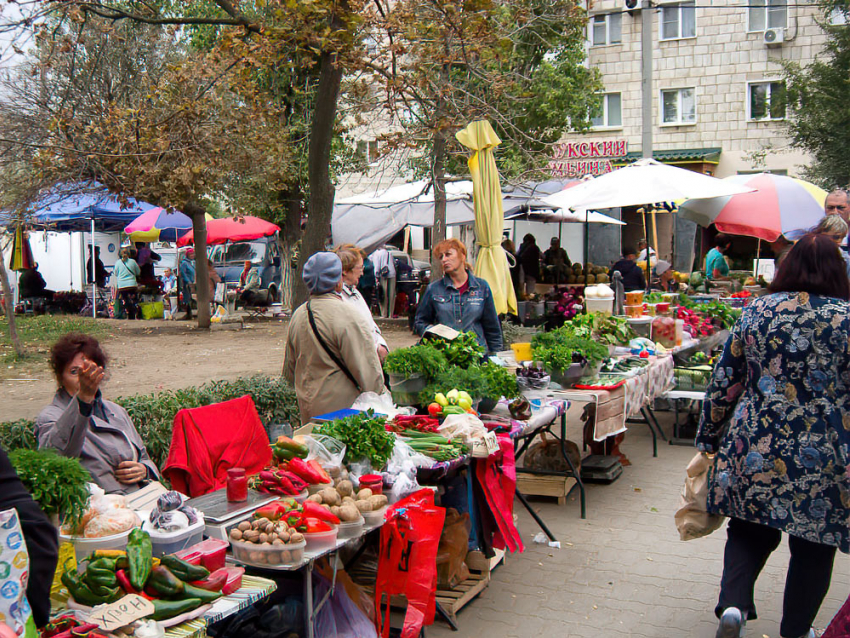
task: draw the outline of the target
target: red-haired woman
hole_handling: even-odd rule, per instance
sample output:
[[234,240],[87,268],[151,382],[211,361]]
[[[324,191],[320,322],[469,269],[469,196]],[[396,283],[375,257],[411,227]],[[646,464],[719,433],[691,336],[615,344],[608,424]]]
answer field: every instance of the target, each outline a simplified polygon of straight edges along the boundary
[[719,601],[715,610],[720,619],[717,638],[737,638],[746,620],[755,618],[754,585],[771,552],[779,545],[783,531],[788,535],[791,556],[786,580],[780,635],[784,638],[799,638],[818,635],[810,628],[829,587],[836,548],[850,554],[850,303],[850,282],[838,246],[826,235],[809,234],[797,242],[780,266],[769,293],[746,308],[736,323],[708,387],[696,443],[701,452],[717,455],[709,483],[708,510],[729,517]]
[[453,238],[438,243],[433,250],[434,255],[441,261],[444,277],[428,286],[417,309],[414,325],[417,334],[423,335],[430,326],[441,324],[463,332],[474,331],[481,346],[491,353],[502,350],[502,332],[491,289],[485,280],[474,277],[466,260],[467,252],[462,242]]

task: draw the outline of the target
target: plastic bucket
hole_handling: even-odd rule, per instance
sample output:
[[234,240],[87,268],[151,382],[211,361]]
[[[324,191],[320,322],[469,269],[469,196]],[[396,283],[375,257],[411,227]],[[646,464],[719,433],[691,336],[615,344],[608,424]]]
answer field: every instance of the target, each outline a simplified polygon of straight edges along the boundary
[[585,302],[588,312],[597,312],[609,315],[613,314],[614,296],[601,298],[586,298]]
[[524,343],[515,343],[510,346],[513,351],[517,362],[532,361],[532,346],[530,342],[526,342]]
[[389,374],[390,386],[390,390],[394,401],[397,405],[406,406],[417,405],[419,402],[418,394],[424,389],[427,384],[427,380],[419,374],[415,374],[409,377],[399,375]]

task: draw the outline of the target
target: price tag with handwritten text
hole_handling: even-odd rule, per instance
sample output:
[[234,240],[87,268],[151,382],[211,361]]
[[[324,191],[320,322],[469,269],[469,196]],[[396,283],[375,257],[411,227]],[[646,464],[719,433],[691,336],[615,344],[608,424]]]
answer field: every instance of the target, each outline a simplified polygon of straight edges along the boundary
[[112,631],[152,614],[155,609],[153,604],[148,600],[136,594],[130,594],[112,604],[99,606],[93,609],[89,621],[96,624],[105,631]]

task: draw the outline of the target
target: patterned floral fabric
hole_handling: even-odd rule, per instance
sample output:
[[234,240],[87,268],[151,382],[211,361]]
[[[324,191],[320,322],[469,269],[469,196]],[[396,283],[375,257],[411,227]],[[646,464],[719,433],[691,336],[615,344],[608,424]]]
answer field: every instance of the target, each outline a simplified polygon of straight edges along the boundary
[[733,329],[708,387],[696,442],[701,451],[717,454],[708,497],[708,511],[766,525],[807,540],[837,547],[843,552],[850,553],[850,390],[850,304],[844,301],[800,293],[779,293],[762,297],[746,308]]

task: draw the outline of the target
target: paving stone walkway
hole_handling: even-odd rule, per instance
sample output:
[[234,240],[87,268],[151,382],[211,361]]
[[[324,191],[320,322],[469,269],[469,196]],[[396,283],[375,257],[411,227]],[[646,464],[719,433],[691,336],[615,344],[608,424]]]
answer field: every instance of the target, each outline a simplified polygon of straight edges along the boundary
[[[560,550],[532,542],[539,530],[533,520],[517,502],[519,529],[526,544],[526,553],[512,556],[494,571],[490,587],[458,614],[459,632],[455,633],[440,621],[426,631],[428,637],[473,636],[484,638],[566,636],[604,638],[639,636],[650,638],[692,637],[713,638],[717,627],[712,611],[717,598],[725,539],[725,527],[706,538],[685,542],[680,541],[673,520],[684,470],[695,450],[659,443],[659,458],[652,458],[650,436],[644,426],[631,426],[622,449],[633,463],[614,484],[588,486],[588,519],[580,520],[578,498],[575,492],[564,507],[542,499],[533,503],[561,544]],[[748,625],[747,636],[778,638],[785,573],[789,559],[786,538],[772,555],[756,586],[756,602],[760,618]],[[832,585],[815,625],[824,628],[850,593],[850,559],[839,552],[836,559]],[[671,431],[669,414],[658,414],[666,432]]]

